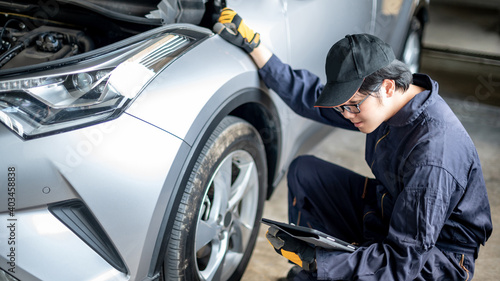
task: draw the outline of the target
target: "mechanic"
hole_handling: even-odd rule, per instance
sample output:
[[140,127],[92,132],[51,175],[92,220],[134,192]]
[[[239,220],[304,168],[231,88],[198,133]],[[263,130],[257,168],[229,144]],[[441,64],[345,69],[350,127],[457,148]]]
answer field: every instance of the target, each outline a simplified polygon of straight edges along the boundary
[[330,251],[301,242],[280,231],[268,231],[266,236],[277,252],[303,267],[290,269],[288,280],[471,280],[480,245],[484,245],[492,231],[490,208],[480,162],[474,144],[458,119],[438,93],[438,83],[423,74],[411,74],[406,65],[396,59],[390,46],[374,36],[366,34],[348,35],[333,45],[326,58],[327,84],[323,85],[318,77],[305,70],[295,70],[283,63],[261,43],[259,34],[252,31],[234,11],[225,8],[213,30],[225,39],[248,52],[259,68],[259,74],[267,86],[274,91],[298,114],[322,123],[350,130],[358,130],[366,134],[365,159],[376,178],[368,178],[347,169],[311,156],[300,156],[293,161],[288,171],[289,211],[289,222],[320,230],[345,241],[357,243],[360,247],[354,252]]

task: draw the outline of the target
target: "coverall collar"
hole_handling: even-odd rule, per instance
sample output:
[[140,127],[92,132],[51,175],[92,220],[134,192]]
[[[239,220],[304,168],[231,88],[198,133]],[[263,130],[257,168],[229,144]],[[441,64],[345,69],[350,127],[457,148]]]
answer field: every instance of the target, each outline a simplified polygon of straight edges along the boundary
[[413,74],[413,84],[428,89],[418,94],[412,99],[392,117],[385,122],[390,126],[400,127],[411,123],[415,121],[422,112],[431,104],[435,102],[435,94],[432,93],[438,93],[438,83],[432,80],[428,75],[422,74]]

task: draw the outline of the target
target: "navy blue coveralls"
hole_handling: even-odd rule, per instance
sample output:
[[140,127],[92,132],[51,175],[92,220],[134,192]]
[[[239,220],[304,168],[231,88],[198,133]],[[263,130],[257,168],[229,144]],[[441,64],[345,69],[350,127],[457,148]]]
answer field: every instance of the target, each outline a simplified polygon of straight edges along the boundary
[[[480,244],[484,245],[492,231],[490,208],[479,159],[474,144],[460,122],[438,93],[438,84],[425,75],[415,73],[413,84],[428,89],[417,95],[397,113],[371,133],[366,135],[365,159],[376,178],[369,179],[339,166],[311,156],[301,156],[293,161],[288,172],[290,222],[319,229],[346,241],[359,243],[361,247],[353,253],[316,249],[318,270],[314,278],[329,280],[468,280],[472,278]],[[273,90],[299,115],[330,125],[356,131],[352,123],[335,110],[313,106],[323,87],[318,77],[306,70],[294,70],[274,56],[258,71],[266,85]]]

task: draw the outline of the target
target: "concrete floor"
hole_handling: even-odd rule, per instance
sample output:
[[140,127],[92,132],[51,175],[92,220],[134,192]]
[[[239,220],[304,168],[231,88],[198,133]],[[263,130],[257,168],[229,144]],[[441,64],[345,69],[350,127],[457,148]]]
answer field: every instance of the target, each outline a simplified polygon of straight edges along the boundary
[[[493,12],[444,6],[438,3],[431,7],[431,20],[424,37],[424,46],[457,49],[491,55],[484,65],[460,56],[449,57],[438,52],[424,51],[421,72],[428,74],[440,83],[440,93],[447,101],[467,129],[477,148],[482,165],[491,207],[494,231],[485,247],[482,247],[476,265],[474,280],[493,281],[499,280],[500,272],[500,234],[495,227],[500,225],[500,66],[500,61],[493,58],[500,59],[500,34],[498,30],[498,11]],[[308,152],[324,159],[344,166],[364,175],[372,175],[364,160],[364,143],[365,139],[363,134],[339,129],[334,129],[325,139]],[[265,238],[266,226],[261,228],[256,247],[248,268],[241,280],[248,281],[257,281],[276,280],[286,275],[291,266],[286,260],[275,253]],[[265,206],[264,217],[287,222],[287,183],[283,180]],[[466,10],[475,14],[466,16]],[[480,13],[480,18],[474,13]]]

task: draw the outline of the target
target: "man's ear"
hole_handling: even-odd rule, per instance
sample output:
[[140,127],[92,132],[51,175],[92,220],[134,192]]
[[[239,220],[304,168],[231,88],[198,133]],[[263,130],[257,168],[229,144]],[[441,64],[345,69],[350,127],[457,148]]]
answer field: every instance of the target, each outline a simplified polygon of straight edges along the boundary
[[396,91],[395,81],[390,79],[384,79],[384,82],[383,80],[380,90],[383,92],[381,93],[385,93],[387,97],[392,97]]

